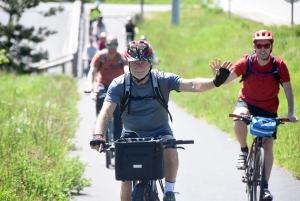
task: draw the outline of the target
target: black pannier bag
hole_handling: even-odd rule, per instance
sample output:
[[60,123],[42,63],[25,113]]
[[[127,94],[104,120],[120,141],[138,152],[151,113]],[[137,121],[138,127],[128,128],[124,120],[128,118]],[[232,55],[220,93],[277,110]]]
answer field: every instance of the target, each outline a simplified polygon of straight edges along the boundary
[[137,180],[149,180],[164,179],[164,166],[163,143],[162,139],[150,139],[143,141],[138,141],[131,138],[126,139],[120,139],[115,142],[115,172],[116,180],[126,181]]

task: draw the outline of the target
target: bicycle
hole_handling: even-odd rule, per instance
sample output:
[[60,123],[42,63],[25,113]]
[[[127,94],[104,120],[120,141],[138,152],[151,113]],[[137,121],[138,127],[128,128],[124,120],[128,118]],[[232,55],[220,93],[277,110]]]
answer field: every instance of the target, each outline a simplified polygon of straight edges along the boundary
[[[277,130],[277,128],[280,124],[284,124],[284,122],[290,122],[289,118],[268,118],[255,117],[251,115],[245,115],[229,114],[229,117],[233,117],[238,118],[238,120],[244,121],[246,124],[250,124],[250,133],[254,136],[253,141],[251,146],[249,152],[246,162],[246,168],[243,173],[242,180],[246,185],[246,192],[248,195],[248,201],[262,201],[263,199],[265,178],[265,159],[263,143],[263,138],[272,138],[273,133]],[[274,130],[267,130],[259,132],[260,131],[251,126],[260,118],[261,121],[260,124],[273,124]]]
[[[182,140],[170,139],[163,143],[162,138],[122,138],[122,137],[112,145],[106,143],[104,146],[103,151],[111,151],[115,152],[116,160],[115,166],[116,176],[116,180],[127,181],[132,181],[132,201],[160,201],[159,196],[157,185],[156,181],[159,183],[162,193],[164,193],[164,188],[162,180],[164,177],[163,149],[169,148],[178,149],[178,148],[183,149],[185,148],[177,145],[184,144],[194,144],[194,140]],[[146,157],[145,149],[150,146],[146,143],[151,143],[156,146],[159,144],[162,145],[157,147],[153,150],[159,151],[154,154],[158,160],[153,162],[156,166],[156,173],[153,173],[155,168],[145,167],[145,170],[141,169],[143,167],[148,165],[144,164],[151,164],[151,162],[145,162],[142,158]],[[122,148],[118,147],[118,145],[124,145],[130,147],[136,144],[137,146],[133,149],[122,155],[126,155],[126,161],[133,158],[137,155],[141,157],[135,161],[130,164],[131,168],[137,168],[130,171],[128,167],[124,167],[127,165],[122,164],[122,157],[118,157],[119,155],[118,151],[121,152],[127,152]],[[130,174],[129,176],[119,172],[121,169],[125,169],[126,173]],[[134,153],[131,151],[135,149]],[[148,154],[152,157],[151,153]],[[150,168],[152,170],[147,170]]]
[[[114,120],[113,116],[110,120],[109,124],[105,137],[106,143],[107,141],[110,145],[115,141],[114,136]],[[106,154],[106,158],[105,156],[106,162],[106,168],[110,169],[114,167],[114,152],[111,152],[107,151]],[[95,96],[98,96],[99,93],[100,92],[101,92],[101,96],[104,96],[105,98],[106,92],[102,90],[101,90],[98,92],[84,92],[87,93],[94,93]]]
[[126,47],[127,45],[128,44],[132,41],[134,40],[133,35],[133,33],[131,32],[126,32]]

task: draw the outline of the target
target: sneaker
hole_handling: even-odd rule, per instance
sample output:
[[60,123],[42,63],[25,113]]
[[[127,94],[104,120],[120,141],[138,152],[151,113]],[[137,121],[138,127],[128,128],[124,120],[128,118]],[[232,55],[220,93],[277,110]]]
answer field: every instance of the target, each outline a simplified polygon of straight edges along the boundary
[[239,170],[245,170],[246,168],[246,162],[248,154],[247,152],[241,152],[239,155],[239,156],[236,163],[236,168]]
[[264,193],[263,198],[264,201],[272,201],[274,197],[273,196],[270,192],[269,189],[264,189]]
[[174,192],[170,191],[167,191],[164,196],[163,199],[163,201],[176,201],[175,197]]

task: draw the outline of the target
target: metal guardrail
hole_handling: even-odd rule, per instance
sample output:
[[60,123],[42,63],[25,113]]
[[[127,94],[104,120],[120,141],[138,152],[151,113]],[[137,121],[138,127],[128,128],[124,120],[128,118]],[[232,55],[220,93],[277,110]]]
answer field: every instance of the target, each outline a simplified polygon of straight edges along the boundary
[[73,52],[66,55],[61,56],[48,61],[33,64],[29,67],[33,70],[47,70],[47,69],[61,66],[62,68],[62,73],[65,73],[65,65],[70,62],[72,62],[72,74],[75,78],[77,75],[77,64],[79,47],[78,43],[80,35],[79,36],[80,29],[81,19],[83,16],[83,11],[84,13],[83,6],[83,0],[75,0],[74,3],[74,10],[80,12],[77,12],[81,15],[75,16],[77,18],[72,20],[76,21],[79,23],[74,23],[76,27],[73,29],[78,31],[75,32],[74,41],[74,46]]

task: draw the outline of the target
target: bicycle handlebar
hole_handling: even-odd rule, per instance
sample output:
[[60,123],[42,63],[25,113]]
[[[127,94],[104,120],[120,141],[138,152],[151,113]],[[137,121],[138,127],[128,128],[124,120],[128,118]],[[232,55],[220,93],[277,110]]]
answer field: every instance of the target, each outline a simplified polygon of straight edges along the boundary
[[172,144],[176,145],[177,144],[194,144],[194,140],[182,140],[171,139],[167,140],[167,142],[163,142],[163,145],[167,145]]
[[[253,117],[252,115],[241,115],[233,114],[229,114],[229,117],[240,118],[242,121],[251,122]],[[279,124],[283,122],[290,122],[292,121],[288,118],[281,118],[277,117],[275,118],[270,118],[268,119],[272,119],[279,123]]]
[[[170,139],[165,142],[163,142],[163,145],[165,145],[165,148],[177,148],[176,145],[183,144],[194,144],[194,140],[182,140]],[[103,146],[103,150],[100,152],[111,151],[115,151],[115,149],[114,144],[106,143]],[[138,139],[140,138],[132,138],[131,137],[132,141],[139,141]],[[183,149],[185,148],[182,147],[177,147]],[[149,138],[145,138],[143,139],[148,139]],[[142,141],[144,140],[140,140]],[[144,138],[141,138],[142,139]]]

